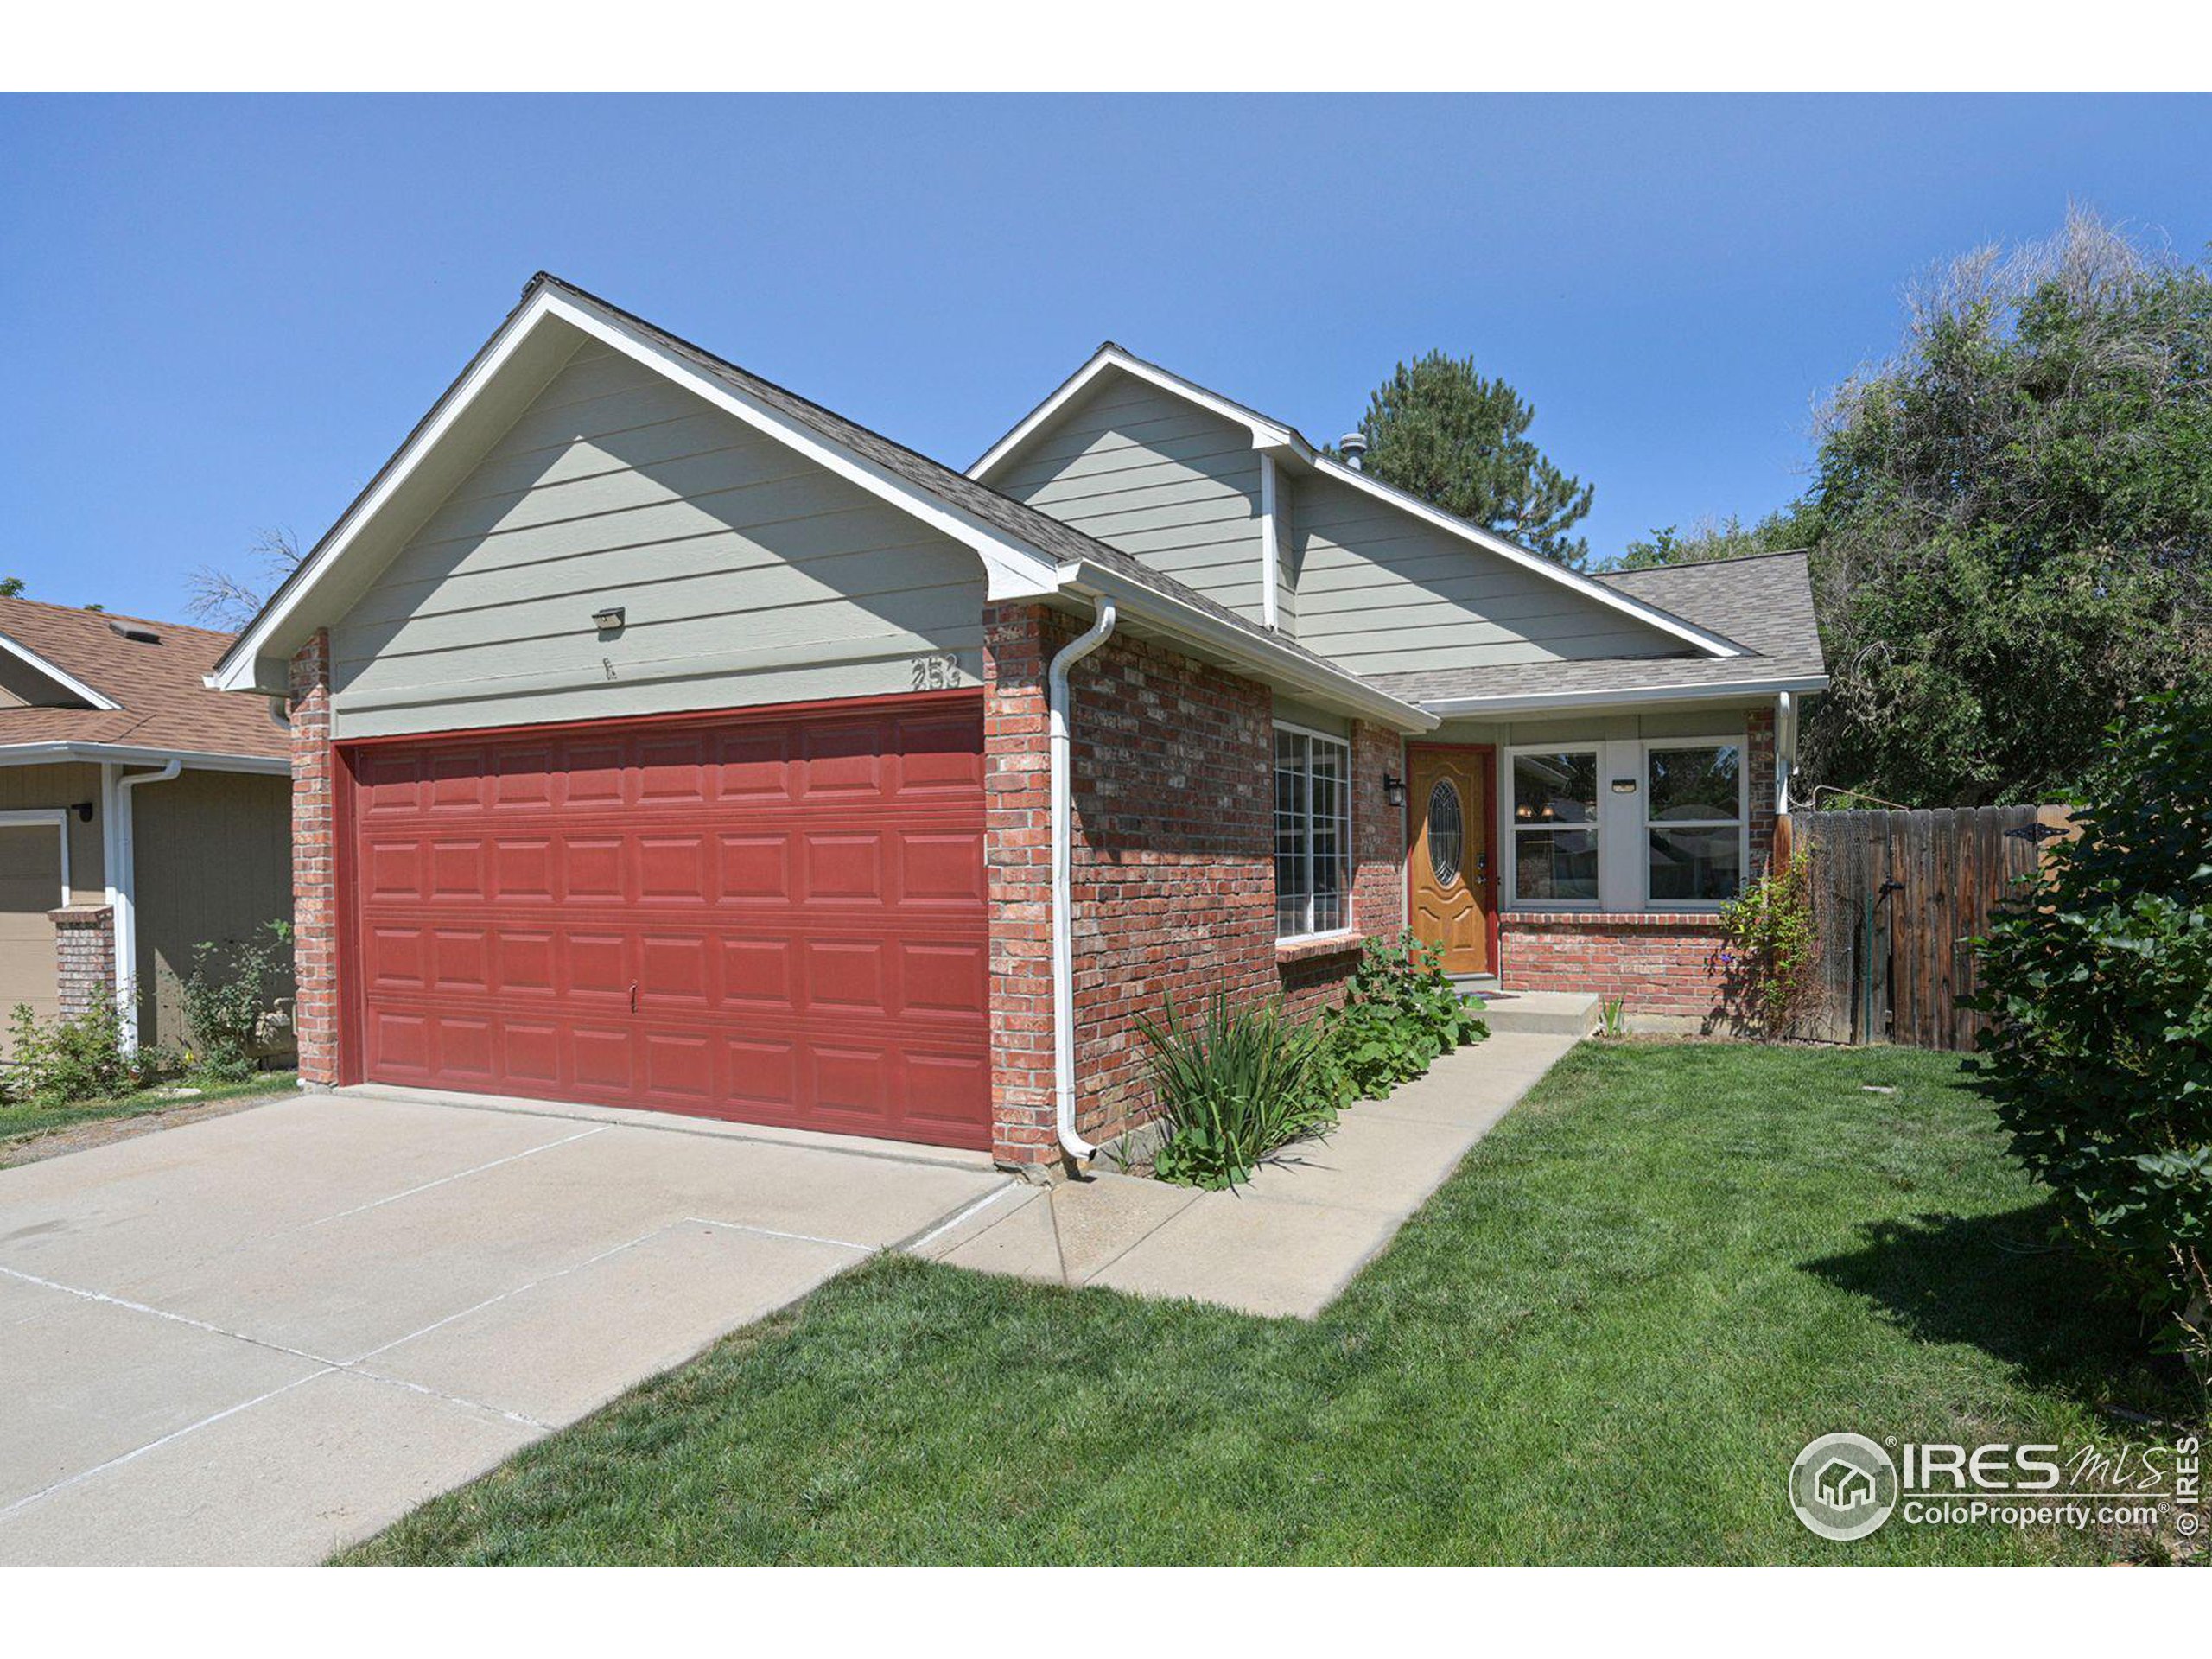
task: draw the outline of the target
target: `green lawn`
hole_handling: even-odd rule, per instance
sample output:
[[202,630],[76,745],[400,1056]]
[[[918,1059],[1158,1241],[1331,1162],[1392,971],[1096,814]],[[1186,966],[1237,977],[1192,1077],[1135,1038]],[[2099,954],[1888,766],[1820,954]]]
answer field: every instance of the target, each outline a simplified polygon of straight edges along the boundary
[[2184,1411],[2178,1380],[2138,1360],[2132,1319],[2097,1306],[2076,1262],[2044,1247],[2050,1217],[1952,1061],[1932,1053],[1632,1044],[1578,1049],[1491,1135],[1334,1309],[1313,1325],[986,1278],[903,1259],[882,1259],[420,1510],[344,1560],[383,1562],[1698,1562],[2099,1560],[2141,1553],[2140,1540],[1891,1525],[1857,1544],[1827,1543],[1800,1528],[1784,1495],[1789,1464],[1808,1439],[1838,1427],[1922,1440],[2123,1439],[2103,1404],[2160,1415]]
[[139,1091],[117,1098],[54,1106],[33,1104],[0,1104],[0,1162],[5,1162],[5,1147],[32,1137],[92,1122],[190,1108],[216,1101],[292,1091],[296,1086],[296,1073],[289,1071],[264,1073],[242,1083],[206,1085],[198,1095],[190,1097],[164,1096],[151,1091]]

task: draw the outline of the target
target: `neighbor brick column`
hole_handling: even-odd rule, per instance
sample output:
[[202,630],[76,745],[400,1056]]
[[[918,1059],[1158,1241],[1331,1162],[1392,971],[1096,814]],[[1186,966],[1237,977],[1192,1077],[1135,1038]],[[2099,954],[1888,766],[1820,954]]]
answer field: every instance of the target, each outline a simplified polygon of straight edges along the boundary
[[1051,877],[1047,657],[1051,644],[1047,611],[1035,604],[988,604],[984,610],[984,772],[989,950],[989,1018],[995,1157],[1003,1164],[1043,1166],[1058,1158],[1053,1096],[1050,953]]
[[112,910],[105,906],[70,906],[48,912],[55,929],[59,1014],[65,1019],[76,1019],[88,1012],[100,991],[114,992],[115,957]]
[[329,645],[327,632],[318,631],[291,660],[289,702],[293,769],[292,823],[296,997],[295,1014],[299,1076],[303,1083],[327,1086],[337,1082],[337,984],[334,796],[329,702]]

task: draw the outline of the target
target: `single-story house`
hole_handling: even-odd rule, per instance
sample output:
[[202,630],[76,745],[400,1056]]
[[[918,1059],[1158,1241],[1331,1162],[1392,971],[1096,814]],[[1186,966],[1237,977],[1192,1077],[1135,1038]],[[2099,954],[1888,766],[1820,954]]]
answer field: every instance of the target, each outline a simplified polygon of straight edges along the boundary
[[128,1042],[185,1040],[177,985],[199,944],[245,939],[290,911],[290,736],[281,704],[219,695],[204,682],[232,638],[227,633],[15,598],[0,598],[0,1017],[21,1003],[44,1018],[81,1014],[101,987],[115,994]]
[[1706,1013],[1717,905],[1764,861],[1786,794],[1797,699],[1825,686],[1803,559],[1788,556],[1601,577],[1578,574],[1389,486],[1268,416],[1107,345],[962,474],[560,281],[544,274],[213,671],[214,687],[290,701],[303,1079],[601,1103],[984,1149],[1011,1164],[1083,1157],[1148,1109],[1137,1014],[1219,990],[1315,1006],[1339,991],[1364,938],[1412,927],[1475,982],[1620,992],[1639,1013]]

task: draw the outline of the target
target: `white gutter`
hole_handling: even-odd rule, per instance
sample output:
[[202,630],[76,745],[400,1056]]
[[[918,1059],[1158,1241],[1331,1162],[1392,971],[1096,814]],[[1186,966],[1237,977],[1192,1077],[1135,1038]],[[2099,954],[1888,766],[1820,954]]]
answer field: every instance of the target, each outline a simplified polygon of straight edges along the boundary
[[109,765],[139,765],[164,766],[173,762],[193,769],[288,776],[291,770],[289,759],[266,756],[142,747],[109,743],[58,740],[0,746],[0,766],[82,761]]
[[1051,961],[1056,1114],[1058,1142],[1070,1157],[1084,1161],[1094,1157],[1098,1148],[1081,1137],[1077,1129],[1072,977],[1071,804],[1072,792],[1069,669],[1103,644],[1115,630],[1116,614],[1114,599],[1101,596],[1092,627],[1054,655],[1048,670],[1051,872]]
[[181,770],[181,760],[172,758],[160,771],[120,775],[103,772],[104,794],[110,778],[113,778],[108,842],[112,861],[107,874],[111,896],[116,991],[124,1052],[135,1053],[138,1046],[137,976],[137,958],[135,924],[135,838],[130,791],[141,785],[174,780]]
[[1824,676],[1691,683],[1575,691],[1422,699],[1421,707],[1433,715],[1446,717],[1659,702],[1680,700],[1713,700],[1738,696],[1754,698],[1783,693],[1809,693],[1825,690],[1830,681]]

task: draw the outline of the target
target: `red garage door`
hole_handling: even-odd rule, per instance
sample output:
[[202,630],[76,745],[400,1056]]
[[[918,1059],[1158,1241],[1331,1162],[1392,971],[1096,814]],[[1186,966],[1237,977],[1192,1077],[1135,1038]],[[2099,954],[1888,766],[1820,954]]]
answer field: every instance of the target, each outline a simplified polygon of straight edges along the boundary
[[978,1148],[990,1145],[980,700],[966,696],[883,709],[606,724],[540,734],[363,744],[348,751],[349,864],[347,1071],[373,1082],[624,1105]]

